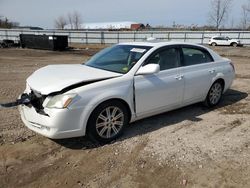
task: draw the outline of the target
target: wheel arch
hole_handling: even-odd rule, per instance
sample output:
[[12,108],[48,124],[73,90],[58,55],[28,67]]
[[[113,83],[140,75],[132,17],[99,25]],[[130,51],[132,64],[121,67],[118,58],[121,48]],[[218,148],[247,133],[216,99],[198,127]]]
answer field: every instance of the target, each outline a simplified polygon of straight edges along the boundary
[[[113,102],[117,102],[117,101],[123,104],[126,108],[128,113],[128,118],[130,122],[132,115],[132,113],[129,105],[124,99],[118,98],[110,98],[112,99],[108,99],[104,101],[103,101],[97,105],[94,109],[94,110],[104,103]],[[93,110],[91,113],[92,115]]]
[[[211,41],[211,46],[215,46],[219,45],[217,43],[213,41],[212,43]],[[213,44],[214,44],[215,45],[213,45]]]
[[230,45],[231,46],[235,45],[234,44],[238,45],[237,42],[231,42]]
[[124,99],[115,97],[116,98],[112,98],[104,100],[95,105],[91,110],[91,111],[88,115],[88,117],[86,117],[85,135],[87,134],[89,121],[92,114],[100,105],[107,103],[113,102],[116,103],[114,102],[119,102],[124,105],[124,106],[126,109],[128,113],[128,121],[129,123],[132,117],[132,113],[131,109],[129,105]]
[[214,81],[213,82],[211,86],[215,83],[218,82],[220,82],[221,83],[223,87],[223,92],[225,88],[225,80],[222,78],[218,78]]
[[[220,100],[223,93],[224,93],[225,85],[225,80],[222,78],[218,78],[214,80],[211,85],[207,93],[205,100],[203,102],[204,105],[208,107],[212,107],[218,104]],[[222,86],[222,91],[219,99],[215,104],[211,104],[210,100],[208,99],[209,95],[209,93],[211,89],[215,83],[220,83]]]

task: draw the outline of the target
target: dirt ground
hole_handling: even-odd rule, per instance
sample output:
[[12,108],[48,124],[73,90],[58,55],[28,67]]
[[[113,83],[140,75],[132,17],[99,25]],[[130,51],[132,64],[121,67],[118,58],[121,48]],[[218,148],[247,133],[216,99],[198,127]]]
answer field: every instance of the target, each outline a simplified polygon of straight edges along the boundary
[[[36,134],[25,127],[22,123],[17,109],[0,109],[0,188],[13,187],[47,187],[115,187],[119,188],[126,187],[171,187],[175,188],[182,187],[222,187],[227,188],[250,187],[250,70],[250,48],[215,47],[215,50],[220,54],[231,59],[235,65],[237,76],[232,87],[224,96],[220,105],[214,109],[208,109],[200,104],[193,105],[136,122],[127,127],[123,136],[118,140],[110,144],[102,146],[93,144],[85,138],[78,138],[58,140],[52,140]],[[48,64],[58,64],[65,63],[70,64],[80,63],[86,60],[95,51],[90,49],[65,52],[59,52],[25,49],[0,49],[0,102],[13,101],[24,90],[26,78],[35,70]]]

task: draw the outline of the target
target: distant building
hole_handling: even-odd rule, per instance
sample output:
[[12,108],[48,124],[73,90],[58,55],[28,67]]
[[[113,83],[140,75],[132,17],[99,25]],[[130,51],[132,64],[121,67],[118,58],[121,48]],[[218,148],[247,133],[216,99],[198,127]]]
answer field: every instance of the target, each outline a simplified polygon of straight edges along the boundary
[[143,24],[139,24],[141,23],[137,24],[131,24],[131,30],[140,30],[145,29],[145,25]]
[[[80,25],[80,29],[91,30],[136,30],[145,28],[146,27],[142,24],[134,22],[129,21],[125,21],[123,22],[105,22],[89,23],[85,23]],[[65,29],[71,29],[71,27],[69,24],[65,26]]]

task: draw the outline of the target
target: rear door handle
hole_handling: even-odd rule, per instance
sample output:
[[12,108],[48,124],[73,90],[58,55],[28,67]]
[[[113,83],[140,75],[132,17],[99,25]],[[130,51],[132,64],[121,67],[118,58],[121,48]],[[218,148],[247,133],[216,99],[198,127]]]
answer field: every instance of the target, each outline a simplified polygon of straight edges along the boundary
[[174,78],[177,80],[182,80],[184,76],[185,75],[179,75]]
[[213,69],[214,70],[209,70],[209,73],[213,74],[214,72],[215,74],[215,70]]

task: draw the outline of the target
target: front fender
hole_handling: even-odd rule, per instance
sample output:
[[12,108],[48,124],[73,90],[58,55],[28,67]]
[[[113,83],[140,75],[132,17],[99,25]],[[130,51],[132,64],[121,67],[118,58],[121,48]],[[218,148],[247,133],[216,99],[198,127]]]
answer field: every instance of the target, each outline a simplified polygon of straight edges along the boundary
[[106,87],[98,87],[92,88],[89,90],[85,90],[80,92],[79,94],[81,97],[81,101],[77,102],[79,106],[71,107],[74,108],[82,108],[83,110],[81,116],[79,120],[79,125],[80,130],[82,130],[84,136],[86,133],[86,129],[88,120],[91,114],[96,107],[102,103],[109,100],[114,99],[122,100],[122,101],[126,102],[130,109],[131,114],[132,116],[134,115],[133,104],[133,88],[132,81],[131,83],[123,84],[122,83],[118,84],[110,85]]

